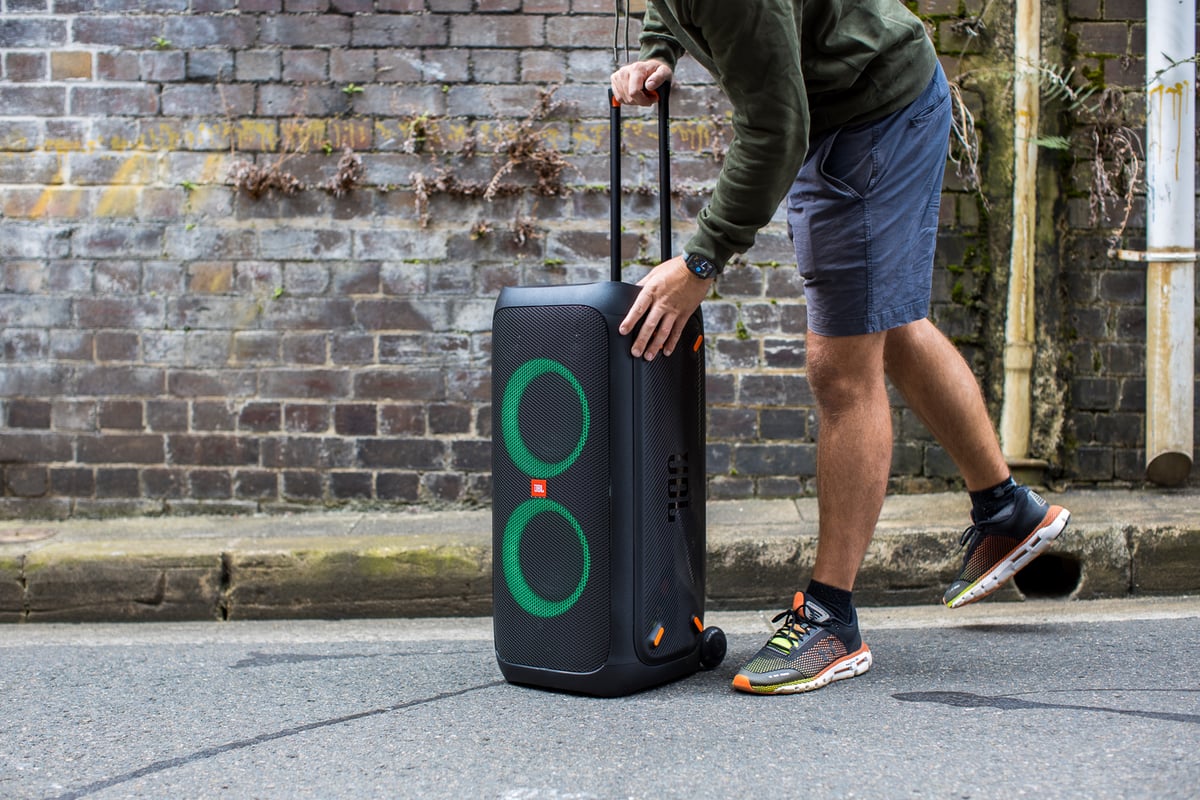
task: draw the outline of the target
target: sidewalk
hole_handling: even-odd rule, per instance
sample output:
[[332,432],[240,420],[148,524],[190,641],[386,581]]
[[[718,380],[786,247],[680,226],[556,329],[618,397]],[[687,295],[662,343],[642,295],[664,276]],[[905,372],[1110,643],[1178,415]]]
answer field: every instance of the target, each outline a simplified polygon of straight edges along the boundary
[[[96,520],[0,522],[0,622],[471,616],[490,614],[492,585],[491,510],[438,511],[408,509],[389,512],[336,512],[254,517],[179,517]],[[1200,491],[1073,491],[1045,496],[1072,510],[1070,526],[1051,550],[996,594],[995,600],[1018,600],[1025,596],[1085,598],[1200,594]],[[816,499],[724,501],[708,503],[708,609],[779,608],[808,575],[816,548]],[[958,493],[889,497],[855,589],[859,605],[936,604],[961,563],[959,536],[968,523],[968,499]]]

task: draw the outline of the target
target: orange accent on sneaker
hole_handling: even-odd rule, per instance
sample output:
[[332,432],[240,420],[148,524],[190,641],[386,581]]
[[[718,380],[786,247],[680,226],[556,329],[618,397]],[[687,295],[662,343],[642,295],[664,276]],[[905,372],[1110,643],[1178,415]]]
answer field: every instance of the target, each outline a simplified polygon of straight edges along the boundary
[[752,693],[755,691],[751,685],[748,677],[744,675],[738,674],[733,678],[733,687],[742,691]]

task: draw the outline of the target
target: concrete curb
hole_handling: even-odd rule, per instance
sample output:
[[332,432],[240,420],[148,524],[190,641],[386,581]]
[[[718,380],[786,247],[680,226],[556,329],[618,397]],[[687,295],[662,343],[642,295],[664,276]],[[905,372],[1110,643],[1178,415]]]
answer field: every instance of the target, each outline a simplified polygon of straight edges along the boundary
[[[0,622],[41,622],[465,616],[490,614],[492,582],[491,514],[488,510],[438,512],[416,509],[385,513],[336,512],[286,516],[148,518],[0,524]],[[1027,595],[1078,599],[1200,593],[1200,492],[1074,491],[1046,497],[1072,510],[1071,525],[1051,550],[996,595],[997,600],[1019,600]],[[708,506],[708,608],[715,610],[775,608],[806,580],[816,547],[816,500],[711,501]],[[889,497],[856,587],[856,600],[862,606],[936,604],[961,562],[958,540],[967,519],[967,500],[962,493]]]

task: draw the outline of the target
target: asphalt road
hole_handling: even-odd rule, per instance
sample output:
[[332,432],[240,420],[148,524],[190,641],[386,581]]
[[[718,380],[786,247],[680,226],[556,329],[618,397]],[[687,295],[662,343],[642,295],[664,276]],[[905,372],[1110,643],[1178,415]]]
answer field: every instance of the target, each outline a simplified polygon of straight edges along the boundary
[[773,698],[743,696],[728,689],[733,671],[766,640],[770,613],[710,614],[730,635],[730,655],[721,668],[630,697],[601,700],[504,684],[493,659],[489,619],[316,622],[0,626],[0,798],[267,798],[476,797],[533,800],[576,798],[871,797],[1195,798],[1200,784],[1200,600],[982,603],[957,612],[938,608],[862,609],[864,634],[877,659],[871,673],[807,695]]

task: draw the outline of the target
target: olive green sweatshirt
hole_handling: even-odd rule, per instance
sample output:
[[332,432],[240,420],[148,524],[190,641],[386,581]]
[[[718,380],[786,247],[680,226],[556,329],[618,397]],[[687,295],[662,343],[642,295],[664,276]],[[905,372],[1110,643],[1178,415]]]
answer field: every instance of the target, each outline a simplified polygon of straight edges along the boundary
[[686,252],[702,254],[722,266],[734,254],[751,248],[758,231],[769,222],[802,166],[810,138],[832,128],[879,119],[908,105],[925,89],[934,71],[937,56],[921,22],[897,0],[650,0],[643,24],[640,59],[658,59],[673,67],[686,51],[712,74],[732,105],[733,136],[710,201],[698,216],[698,230],[685,247]]

